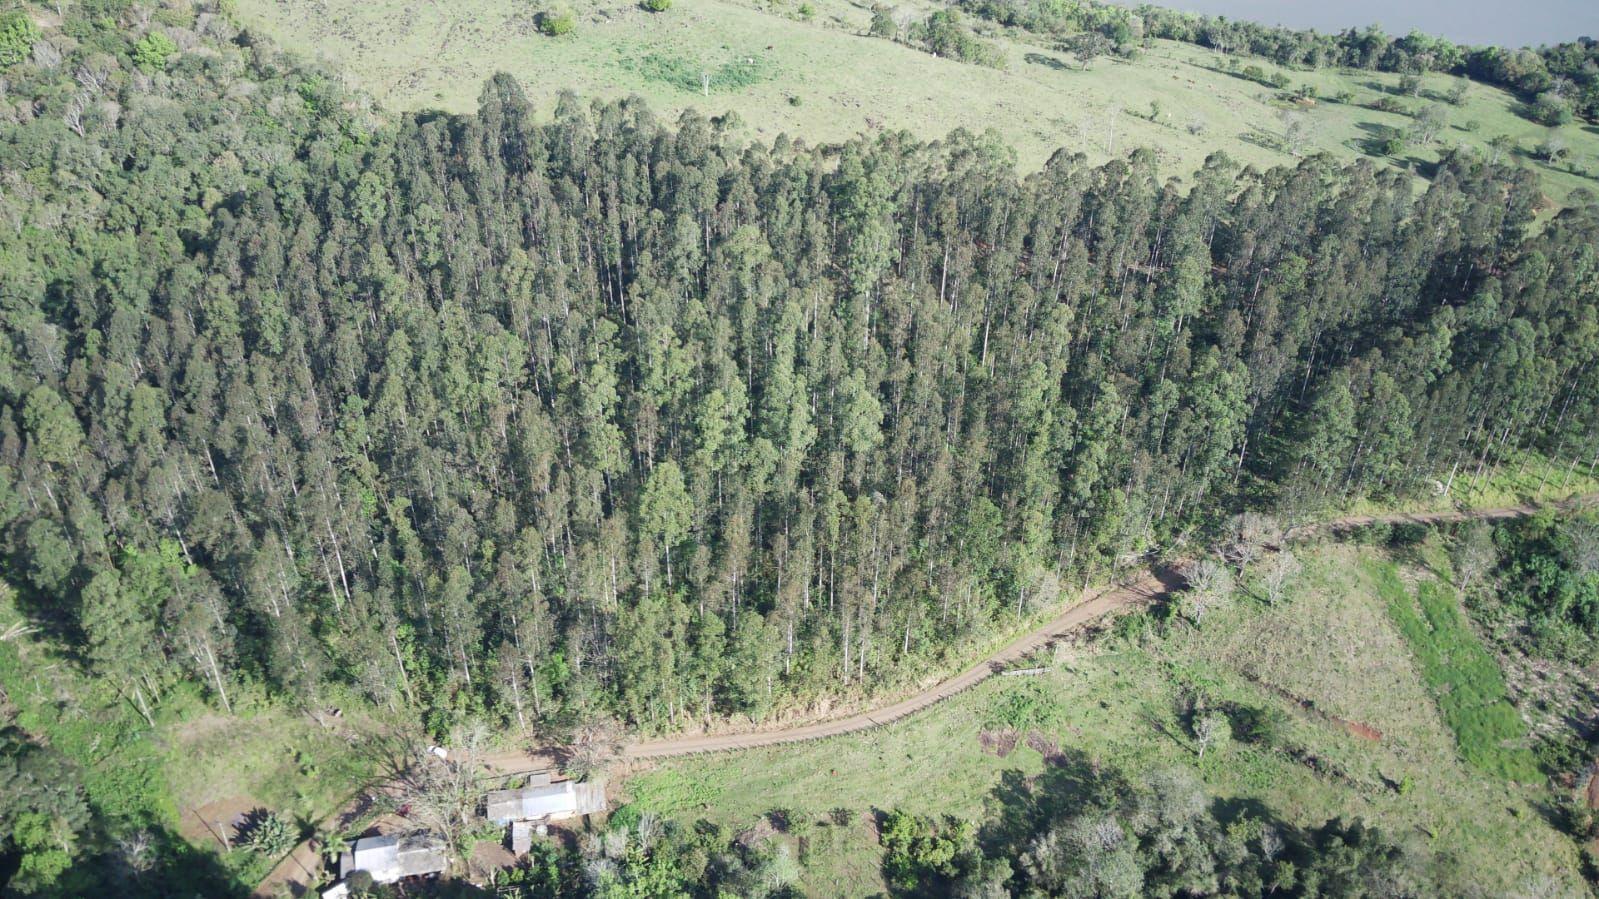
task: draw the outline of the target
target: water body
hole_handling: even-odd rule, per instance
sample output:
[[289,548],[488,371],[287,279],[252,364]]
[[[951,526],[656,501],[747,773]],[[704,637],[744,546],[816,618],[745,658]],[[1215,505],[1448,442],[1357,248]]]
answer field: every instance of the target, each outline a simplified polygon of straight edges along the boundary
[[1458,43],[1518,47],[1557,43],[1585,36],[1599,38],[1599,0],[1429,0],[1327,0],[1323,2],[1275,2],[1268,0],[1155,0],[1157,5],[1185,11],[1298,28],[1313,28],[1325,34],[1376,23],[1393,36],[1415,30],[1441,35]]

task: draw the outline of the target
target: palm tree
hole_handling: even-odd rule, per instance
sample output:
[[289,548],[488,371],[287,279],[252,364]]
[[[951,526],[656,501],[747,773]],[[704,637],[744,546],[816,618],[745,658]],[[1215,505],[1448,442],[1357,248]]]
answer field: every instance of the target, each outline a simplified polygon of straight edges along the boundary
[[349,849],[350,844],[348,839],[344,833],[336,829],[326,829],[318,832],[315,839],[321,854],[329,865],[336,864],[339,857]]

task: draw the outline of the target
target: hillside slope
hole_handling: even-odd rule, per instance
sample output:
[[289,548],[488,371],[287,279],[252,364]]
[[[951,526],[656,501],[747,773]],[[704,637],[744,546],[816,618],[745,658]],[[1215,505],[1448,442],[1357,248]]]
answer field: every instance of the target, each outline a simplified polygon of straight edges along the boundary
[[[1051,672],[1037,678],[997,678],[921,715],[879,730],[809,744],[660,762],[631,779],[626,788],[635,807],[689,823],[702,818],[736,830],[776,809],[822,851],[810,852],[804,887],[812,895],[866,896],[885,889],[872,812],[893,809],[976,820],[1004,812],[1014,800],[1014,787],[1051,769],[1055,758],[1082,758],[1139,780],[1173,768],[1196,775],[1225,808],[1266,810],[1300,826],[1333,818],[1358,819],[1430,848],[1432,873],[1451,895],[1577,895],[1583,892],[1575,846],[1540,810],[1550,804],[1546,788],[1485,775],[1463,759],[1374,578],[1386,559],[1375,550],[1330,545],[1300,552],[1305,567],[1284,602],[1265,608],[1246,594],[1196,627],[1175,620],[1158,636],[1133,624],[1119,631],[1143,636],[1082,643],[1044,658]],[[1234,721],[1232,739],[1199,758],[1191,720],[1196,708],[1225,708]],[[1408,565],[1401,572],[1412,583],[1432,575]],[[1253,735],[1239,721],[1271,722]]]
[[[574,33],[551,39],[536,30],[537,5],[514,0],[464,0],[447,4],[337,0],[239,0],[239,20],[289,49],[328,62],[391,109],[473,110],[481,81],[499,70],[513,74],[546,116],[563,90],[602,100],[642,95],[663,118],[693,106],[709,114],[737,113],[744,139],[769,139],[781,133],[815,142],[838,142],[867,131],[906,129],[922,139],[939,139],[954,128],[994,132],[1027,169],[1036,169],[1060,147],[1100,162],[1134,147],[1155,147],[1166,174],[1187,175],[1217,149],[1246,164],[1263,167],[1290,162],[1297,153],[1325,150],[1344,157],[1362,156],[1385,129],[1411,127],[1410,117],[1359,106],[1397,91],[1398,75],[1364,71],[1286,71],[1293,85],[1314,85],[1322,102],[1298,105],[1278,101],[1272,89],[1229,72],[1225,56],[1190,45],[1158,40],[1133,63],[1102,56],[1085,70],[1076,58],[1027,33],[978,24],[1003,58],[1003,69],[940,58],[902,43],[867,36],[870,10],[847,0],[762,4],[737,0],[682,0],[665,13],[652,14],[625,0],[582,0]],[[1519,101],[1506,91],[1468,82],[1463,104],[1450,108],[1439,146],[1461,144],[1484,148],[1496,135],[1508,135],[1528,150],[1551,132],[1514,112]],[[1599,174],[1599,133],[1578,123],[1558,129],[1578,165]],[[1557,200],[1595,180],[1529,160]],[[923,17],[936,6],[915,1],[895,5],[901,23]],[[1408,148],[1400,162],[1436,161],[1438,146]],[[1423,89],[1439,95],[1461,79],[1429,74]],[[1348,90],[1354,105],[1325,100]],[[1281,71],[1269,62],[1244,58],[1242,62]],[[1286,132],[1297,119],[1301,130],[1290,142]]]

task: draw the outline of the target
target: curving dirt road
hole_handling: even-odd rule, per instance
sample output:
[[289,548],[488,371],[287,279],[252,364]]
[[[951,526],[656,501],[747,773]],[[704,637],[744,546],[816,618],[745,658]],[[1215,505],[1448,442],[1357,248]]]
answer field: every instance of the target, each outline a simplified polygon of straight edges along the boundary
[[[972,687],[1062,637],[1101,618],[1161,598],[1181,586],[1181,577],[1167,569],[1153,569],[1126,583],[1093,589],[1052,619],[1022,635],[964,672],[887,706],[843,717],[775,730],[659,738],[631,743],[622,748],[625,759],[641,760],[746,749],[820,739],[866,730],[901,719]],[[1495,520],[1526,516],[1545,509],[1570,510],[1594,504],[1599,495],[1586,495],[1551,504],[1526,504],[1485,509],[1347,516],[1288,529],[1288,539],[1376,524],[1433,524],[1475,520]],[[309,843],[302,843],[272,871],[253,893],[258,897],[275,896],[286,886],[294,896],[306,895],[313,886],[320,859]],[[491,774],[509,775],[547,769],[554,763],[550,756],[523,749],[484,754],[480,759]]]

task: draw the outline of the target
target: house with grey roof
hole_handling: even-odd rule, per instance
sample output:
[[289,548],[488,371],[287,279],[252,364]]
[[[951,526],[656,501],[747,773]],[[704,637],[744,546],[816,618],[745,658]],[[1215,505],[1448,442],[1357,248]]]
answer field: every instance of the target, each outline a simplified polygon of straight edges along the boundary
[[340,877],[347,880],[355,871],[366,871],[377,884],[393,883],[408,877],[422,876],[442,872],[448,867],[448,854],[444,839],[439,835],[424,831],[405,834],[392,834],[359,839],[340,859]]
[[493,823],[503,825],[521,821],[545,823],[602,811],[607,807],[604,781],[578,782],[566,781],[551,783],[547,776],[533,780],[527,785],[518,789],[494,791],[488,794],[485,801],[485,817]]

